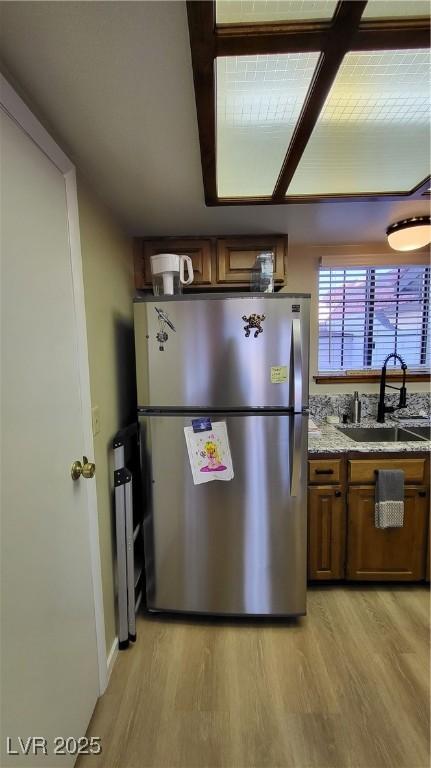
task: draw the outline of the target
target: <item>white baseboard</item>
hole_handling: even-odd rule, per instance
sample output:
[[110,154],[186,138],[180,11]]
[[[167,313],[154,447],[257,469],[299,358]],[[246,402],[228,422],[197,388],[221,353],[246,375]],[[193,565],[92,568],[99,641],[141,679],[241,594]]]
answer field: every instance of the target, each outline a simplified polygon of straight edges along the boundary
[[113,670],[118,653],[118,639],[119,638],[115,637],[110,651],[107,658],[107,684],[109,684],[110,677]]

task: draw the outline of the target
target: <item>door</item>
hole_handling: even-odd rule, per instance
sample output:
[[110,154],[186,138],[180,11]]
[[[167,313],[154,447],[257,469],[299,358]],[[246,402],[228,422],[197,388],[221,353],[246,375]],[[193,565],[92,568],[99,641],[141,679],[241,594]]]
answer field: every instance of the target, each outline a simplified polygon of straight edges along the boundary
[[[256,408],[292,408],[299,413],[308,403],[309,317],[309,297],[285,294],[255,294],[229,295],[221,298],[208,294],[203,296],[149,298],[135,302],[135,321],[138,399],[139,406],[155,408],[223,408],[233,409]],[[168,334],[165,342],[160,342],[160,332]]]
[[212,417],[212,423],[222,421],[226,423],[234,474],[233,480],[217,480],[194,486],[183,428],[192,425],[193,415],[141,416],[144,475],[147,480],[144,532],[147,586],[147,604],[150,609],[226,614],[296,615],[305,613],[306,571],[306,481],[307,417],[270,414],[218,414]]
[[[99,676],[91,560],[88,485],[95,480],[71,480],[71,461],[82,458],[85,448],[83,410],[78,361],[78,335],[64,175],[14,121],[0,109],[1,130],[2,220],[2,481],[2,611],[1,634],[2,666],[2,766],[57,766],[74,763],[76,756],[53,755],[55,736],[84,736],[99,693]],[[22,756],[18,741],[33,736],[46,738],[46,750]],[[6,755],[6,737],[10,736],[9,751],[18,749],[18,754]]]
[[404,525],[400,528],[377,529],[374,524],[375,487],[371,486],[350,487],[348,506],[348,533],[347,578],[354,580],[416,581],[424,578],[425,573],[427,520],[428,508],[427,492],[425,488],[405,487]]

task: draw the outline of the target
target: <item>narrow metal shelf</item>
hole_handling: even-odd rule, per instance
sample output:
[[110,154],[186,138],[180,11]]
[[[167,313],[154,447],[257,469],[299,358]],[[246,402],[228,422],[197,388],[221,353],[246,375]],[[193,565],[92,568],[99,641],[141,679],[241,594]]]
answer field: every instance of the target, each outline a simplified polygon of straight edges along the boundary
[[139,612],[138,611],[142,600],[143,594],[142,589],[138,594],[135,604],[135,613]]
[[136,589],[143,573],[143,563],[139,562],[135,562],[134,567],[134,588]]
[[[118,586],[119,644],[120,649],[126,648],[130,640],[134,641],[136,637],[136,613],[142,603],[144,568],[142,529],[142,523],[134,524],[133,505],[133,485],[134,479],[128,465],[128,458],[131,450],[135,449],[135,460],[138,452],[138,424],[133,424],[117,433],[113,441],[114,461],[114,478],[117,554]],[[137,587],[139,591],[136,596]]]
[[140,524],[139,522],[133,533],[133,541],[135,542],[141,530],[142,526],[141,522]]

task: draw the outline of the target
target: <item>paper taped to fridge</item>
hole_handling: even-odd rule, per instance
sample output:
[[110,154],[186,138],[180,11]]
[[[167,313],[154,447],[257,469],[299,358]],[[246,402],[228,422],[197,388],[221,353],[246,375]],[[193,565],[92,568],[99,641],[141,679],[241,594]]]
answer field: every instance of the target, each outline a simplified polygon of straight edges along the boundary
[[288,369],[286,364],[282,366],[271,366],[271,374],[270,378],[272,384],[279,383],[285,383],[288,379]]
[[233,467],[226,426],[226,422],[214,422],[210,431],[195,432],[193,426],[184,427],[184,431],[193,479],[195,485],[217,480],[230,481],[234,476]]

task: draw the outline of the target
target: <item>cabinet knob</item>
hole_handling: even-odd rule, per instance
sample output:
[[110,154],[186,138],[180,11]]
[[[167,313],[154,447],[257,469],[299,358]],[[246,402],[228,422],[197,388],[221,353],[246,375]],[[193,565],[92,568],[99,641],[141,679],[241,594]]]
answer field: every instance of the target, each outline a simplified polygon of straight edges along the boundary
[[335,497],[341,497],[342,494],[341,491],[337,490],[336,492],[335,490]]
[[425,497],[426,495],[426,491],[419,491],[419,496],[421,497]]

